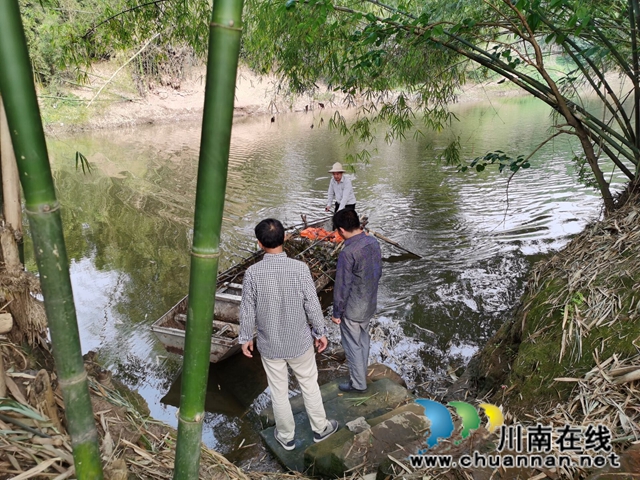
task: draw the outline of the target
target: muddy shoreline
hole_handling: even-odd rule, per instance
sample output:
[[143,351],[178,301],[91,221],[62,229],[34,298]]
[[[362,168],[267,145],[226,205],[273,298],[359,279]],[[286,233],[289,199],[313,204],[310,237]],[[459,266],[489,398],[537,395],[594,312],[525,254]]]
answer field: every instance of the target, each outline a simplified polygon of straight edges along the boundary
[[[159,125],[200,122],[203,114],[206,69],[203,65],[195,66],[186,71],[183,79],[173,87],[152,84],[143,94],[134,86],[129,74],[125,69],[113,79],[106,81],[117,69],[111,62],[94,64],[85,85],[66,89],[56,101],[41,95],[40,104],[46,136],[62,136],[97,130],[114,130],[145,125]],[[330,90],[321,84],[314,93],[303,95],[286,94],[277,78],[270,76],[258,76],[244,66],[240,66],[238,71],[234,112],[234,119],[250,116],[275,117],[287,113],[306,113],[314,116],[327,111],[348,111],[361,102],[358,97],[349,99],[344,94]],[[483,84],[465,85],[458,94],[456,103],[470,103],[482,101],[492,98],[522,96],[523,92],[512,86],[502,85],[489,81]],[[74,100],[68,103],[65,98]]]

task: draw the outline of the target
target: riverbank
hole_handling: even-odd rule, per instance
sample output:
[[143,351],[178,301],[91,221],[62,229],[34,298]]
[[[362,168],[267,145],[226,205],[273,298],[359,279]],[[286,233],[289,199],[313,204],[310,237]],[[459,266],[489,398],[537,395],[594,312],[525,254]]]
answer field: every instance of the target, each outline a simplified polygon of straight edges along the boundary
[[[551,358],[553,358],[551,355],[556,351],[560,351],[560,343],[549,343],[544,345],[549,347],[547,351],[543,353]],[[537,415],[537,408],[532,408],[530,411],[529,408],[533,407],[537,407],[537,405],[528,405],[527,408],[523,408],[522,413],[525,417],[519,417],[527,420],[531,420],[525,415],[530,415],[532,416]],[[494,386],[494,390],[497,392],[507,391],[512,385],[503,381],[500,381]],[[512,390],[508,390],[510,395],[513,391],[513,404],[517,406],[518,404],[518,397],[517,395],[519,387],[515,386]],[[523,375],[523,378],[529,378],[530,376],[532,382],[538,381],[539,382],[540,378],[534,372],[531,376],[528,372]],[[502,363],[497,363],[500,361],[494,356],[490,364],[495,365],[509,365],[508,361],[502,361]],[[510,350],[513,351],[519,348],[519,344],[522,343],[520,338],[518,342],[510,344]],[[598,247],[604,250],[600,251],[606,251],[612,246],[610,245],[608,246],[603,244]],[[550,389],[548,384],[545,384],[545,388],[551,393],[553,390],[553,384]],[[499,399],[494,401],[492,397],[492,401],[498,405],[502,405]],[[531,320],[534,315],[530,314],[526,317],[527,321]],[[542,301],[543,303],[545,298],[542,292],[535,295],[541,295]],[[506,340],[499,341],[499,345],[506,345]],[[516,317],[522,324],[523,321],[522,317]],[[579,378],[574,376],[570,377],[567,373],[565,375],[570,378]],[[578,304],[578,310],[582,311],[582,307]],[[266,121],[268,124],[269,119],[267,116]],[[547,272],[542,276],[546,278]],[[571,382],[564,382],[570,385],[571,385]],[[503,390],[502,385],[506,385]],[[574,312],[571,309],[569,313]],[[572,333],[576,331],[573,329]],[[577,300],[580,300],[579,296]],[[555,350],[553,349],[555,344]],[[516,320],[514,323],[518,322]],[[533,338],[538,338],[537,336]],[[557,378],[562,378],[561,376]],[[471,398],[471,396],[466,399]],[[522,335],[519,336],[522,337]]]
[[[1,342],[9,395],[0,401],[2,413],[0,420],[0,449],[5,453],[0,458],[0,479],[55,478],[59,480],[75,477],[75,471],[70,437],[66,431],[64,412],[64,404],[50,354],[46,349],[27,350],[7,340]],[[171,479],[173,475],[176,435],[175,429],[150,418],[144,399],[121,383],[99,365],[93,353],[89,352],[84,358],[103,463],[105,479],[124,480],[128,478]],[[283,478],[281,473],[245,472],[218,453],[202,445],[200,467],[200,479],[250,480]]]
[[[82,85],[71,83],[52,96],[42,91],[39,98],[46,135],[64,135],[76,132],[119,128],[153,124],[169,124],[200,121],[203,113],[206,68],[200,65],[190,67],[179,82],[168,85],[148,83],[143,95],[128,70],[119,70],[113,62],[95,64],[87,74],[87,82]],[[273,76],[258,76],[244,66],[240,66],[237,78],[234,112],[235,117],[258,115],[273,117],[287,112],[304,112],[313,114],[327,109],[344,111],[353,108],[353,99],[348,99],[343,93],[331,91],[321,84],[313,95],[295,96],[284,93]],[[465,86],[459,93],[457,101],[461,103],[477,102],[492,97],[523,95],[522,91],[507,84],[498,84],[496,80]]]

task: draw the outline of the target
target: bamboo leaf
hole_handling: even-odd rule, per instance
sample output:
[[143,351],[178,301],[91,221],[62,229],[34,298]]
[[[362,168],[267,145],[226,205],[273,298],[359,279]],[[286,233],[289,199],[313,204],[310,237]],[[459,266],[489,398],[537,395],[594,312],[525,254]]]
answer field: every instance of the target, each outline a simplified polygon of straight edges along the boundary
[[23,416],[42,422],[46,422],[48,419],[43,417],[36,411],[31,408],[16,401],[11,399],[5,398],[0,398],[0,411],[17,413]]

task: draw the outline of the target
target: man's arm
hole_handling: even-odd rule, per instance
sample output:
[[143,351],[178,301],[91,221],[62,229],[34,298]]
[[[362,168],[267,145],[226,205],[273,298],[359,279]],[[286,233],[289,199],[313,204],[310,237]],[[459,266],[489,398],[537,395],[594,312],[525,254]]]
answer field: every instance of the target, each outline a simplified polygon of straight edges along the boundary
[[312,336],[317,340],[324,336],[325,336],[326,328],[324,322],[324,317],[309,267],[304,265],[304,271],[300,279],[304,302],[304,307],[308,322],[312,327]]
[[353,282],[353,275],[352,273],[354,260],[352,255],[344,251],[339,254],[336,270],[336,274],[333,299],[333,307],[332,320],[337,324],[336,319],[341,319],[346,308]]
[[242,346],[243,354],[248,357],[252,357],[254,335],[256,320],[256,296],[255,284],[249,270],[245,274],[243,281],[242,295],[240,307],[239,321],[240,325],[240,332],[238,341]]
[[332,201],[334,196],[334,182],[333,177],[330,181],[330,183],[328,193],[327,206],[326,204],[325,210],[328,211],[330,210]]

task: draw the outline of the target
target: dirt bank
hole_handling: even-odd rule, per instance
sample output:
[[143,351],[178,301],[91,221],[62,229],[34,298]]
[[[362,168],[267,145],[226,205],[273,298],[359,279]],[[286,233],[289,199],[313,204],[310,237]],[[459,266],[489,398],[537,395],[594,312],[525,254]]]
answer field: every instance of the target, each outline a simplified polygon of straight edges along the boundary
[[631,474],[640,472],[640,358],[640,315],[638,291],[640,287],[640,197],[634,196],[622,208],[603,220],[589,226],[562,250],[534,267],[520,305],[514,314],[470,363],[463,377],[448,390],[445,401],[476,398],[502,407],[505,415],[514,424],[530,425],[536,423],[561,428],[565,426],[587,429],[589,425],[602,426],[610,431],[613,450],[624,460],[620,469],[571,468],[559,469],[552,478],[614,478],[639,478]]
[[[45,129],[47,135],[57,135],[89,130],[117,128],[148,124],[163,124],[200,121],[203,112],[206,70],[205,66],[193,66],[186,70],[183,78],[168,85],[150,81],[141,86],[128,69],[119,70],[115,62],[95,64],[88,73],[86,85],[69,84],[55,95],[41,94],[40,100]],[[235,116],[258,115],[276,115],[284,113],[327,108],[345,110],[353,106],[342,93],[329,90],[323,85],[312,95],[297,96],[289,95],[280,87],[276,78],[272,76],[258,76],[244,66],[240,66],[236,83]],[[481,101],[491,97],[523,95],[521,90],[491,81],[483,84],[465,86],[459,93],[457,101],[463,103]]]
[[[88,82],[82,86],[75,84],[53,96],[41,93],[40,98],[45,131],[49,136],[80,131],[126,127],[147,124],[162,124],[201,120],[204,103],[206,69],[202,66],[194,66],[187,70],[181,80],[168,85],[149,81],[142,88],[127,69],[118,71],[114,63],[101,63],[93,66],[87,77]],[[328,107],[344,107],[341,97],[321,87],[314,95],[294,97],[279,91],[275,77],[259,77],[245,67],[240,67],[238,72],[235,103],[235,115],[275,115],[287,112],[310,110]]]

